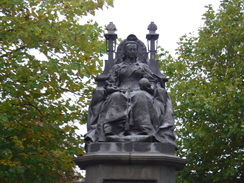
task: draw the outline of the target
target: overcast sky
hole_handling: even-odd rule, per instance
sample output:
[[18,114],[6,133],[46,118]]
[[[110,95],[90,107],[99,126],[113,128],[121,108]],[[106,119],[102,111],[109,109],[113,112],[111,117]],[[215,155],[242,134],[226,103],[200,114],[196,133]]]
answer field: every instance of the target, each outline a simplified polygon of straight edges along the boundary
[[145,37],[148,32],[147,28],[151,21],[154,21],[158,28],[157,32],[160,36],[159,37],[159,45],[172,53],[177,47],[177,43],[180,37],[185,34],[193,31],[196,33],[198,28],[203,24],[202,15],[206,10],[205,5],[212,4],[213,8],[217,10],[220,4],[220,0],[114,0],[114,8],[105,9],[102,11],[97,11],[96,16],[91,18],[93,18],[102,26],[106,26],[109,22],[113,22],[116,25],[118,37],[124,39],[130,34],[134,34],[142,41],[146,44],[146,39]]

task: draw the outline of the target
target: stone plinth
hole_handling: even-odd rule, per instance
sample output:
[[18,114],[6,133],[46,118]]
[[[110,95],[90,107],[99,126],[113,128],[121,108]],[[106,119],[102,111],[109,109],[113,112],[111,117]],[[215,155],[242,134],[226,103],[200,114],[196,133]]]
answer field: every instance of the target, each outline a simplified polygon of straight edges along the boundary
[[88,145],[88,153],[83,156],[75,158],[75,162],[81,169],[86,170],[86,178],[85,183],[175,183],[175,175],[177,170],[181,170],[186,164],[186,160],[175,156],[175,147],[169,144],[156,143],[142,142],[108,142],[104,143],[97,143]]

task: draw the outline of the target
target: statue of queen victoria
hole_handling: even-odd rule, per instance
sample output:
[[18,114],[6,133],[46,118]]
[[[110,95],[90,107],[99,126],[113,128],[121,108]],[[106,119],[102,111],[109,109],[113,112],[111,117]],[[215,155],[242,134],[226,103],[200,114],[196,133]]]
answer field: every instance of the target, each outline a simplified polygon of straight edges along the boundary
[[128,141],[153,142],[170,143],[176,147],[174,129],[174,120],[171,100],[165,89],[165,79],[164,75],[153,72],[149,65],[147,50],[144,44],[134,35],[129,35],[125,40],[120,43],[117,50],[113,65],[110,70],[107,76],[104,80],[104,84],[95,89],[89,109],[89,115],[87,125],[88,131],[85,137],[85,144],[101,142],[121,142]]

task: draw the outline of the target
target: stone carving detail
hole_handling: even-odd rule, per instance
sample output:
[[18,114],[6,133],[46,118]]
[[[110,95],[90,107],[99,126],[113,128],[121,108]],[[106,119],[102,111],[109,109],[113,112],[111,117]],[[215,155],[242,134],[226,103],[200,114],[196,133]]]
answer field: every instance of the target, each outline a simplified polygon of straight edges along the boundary
[[89,114],[87,126],[88,132],[85,136],[85,140],[86,144],[100,142],[115,142],[128,141],[151,142],[156,142],[169,143],[175,146],[174,121],[172,106],[170,98],[164,87],[162,75],[155,73],[153,73],[148,64],[148,58],[146,46],[134,35],[129,35],[118,47],[114,64],[108,75],[104,85],[100,86],[95,89],[89,109]]

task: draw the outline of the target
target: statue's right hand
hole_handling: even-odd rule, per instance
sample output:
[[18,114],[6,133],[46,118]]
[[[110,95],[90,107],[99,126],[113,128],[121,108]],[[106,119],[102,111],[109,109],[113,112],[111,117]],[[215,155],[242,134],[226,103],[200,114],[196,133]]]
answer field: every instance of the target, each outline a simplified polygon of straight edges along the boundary
[[107,86],[107,88],[106,89],[108,94],[110,94],[114,92],[118,91],[120,90],[116,87],[112,86]]

